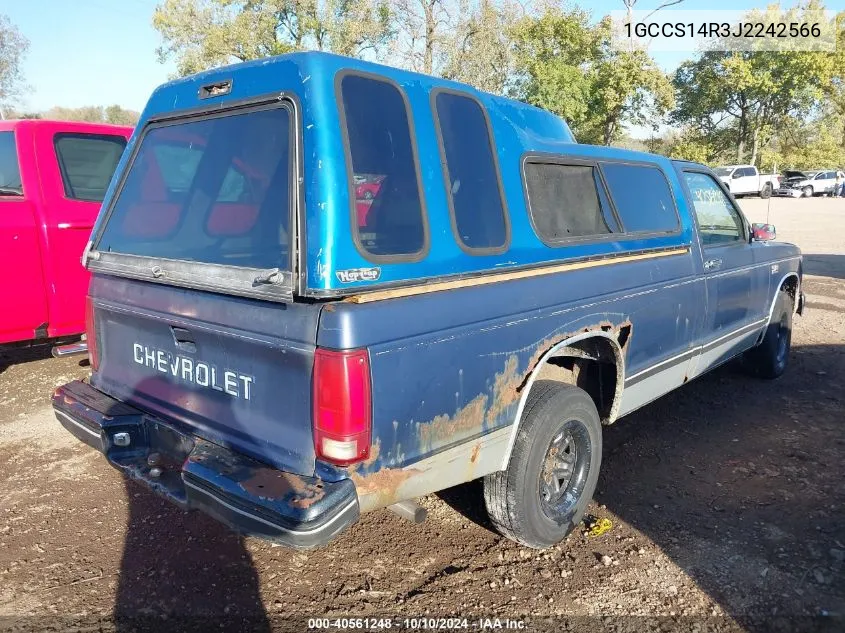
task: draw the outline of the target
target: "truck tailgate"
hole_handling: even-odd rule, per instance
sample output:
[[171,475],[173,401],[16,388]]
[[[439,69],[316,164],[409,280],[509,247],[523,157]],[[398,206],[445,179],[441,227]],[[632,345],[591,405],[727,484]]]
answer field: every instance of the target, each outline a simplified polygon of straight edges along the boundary
[[311,377],[320,305],[272,303],[117,278],[95,276],[90,291],[93,301],[99,361],[99,367],[90,380],[94,386],[145,411],[178,424],[184,430],[215,443],[235,449],[285,471],[306,475],[313,473],[315,461],[311,419]]

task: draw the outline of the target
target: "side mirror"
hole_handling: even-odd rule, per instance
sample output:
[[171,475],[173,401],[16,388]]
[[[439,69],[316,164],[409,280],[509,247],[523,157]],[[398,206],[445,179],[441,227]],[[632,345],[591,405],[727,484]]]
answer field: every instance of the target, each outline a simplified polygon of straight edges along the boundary
[[731,177],[732,179],[736,179],[742,176],[738,169],[737,171],[734,171]]
[[776,230],[774,225],[761,223],[753,223],[751,229],[752,241],[770,241],[776,239]]

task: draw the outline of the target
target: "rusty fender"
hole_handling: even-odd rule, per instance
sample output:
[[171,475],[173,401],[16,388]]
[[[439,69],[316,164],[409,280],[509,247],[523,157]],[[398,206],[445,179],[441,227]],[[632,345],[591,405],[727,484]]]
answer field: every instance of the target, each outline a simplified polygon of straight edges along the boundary
[[[492,394],[480,394],[452,415],[442,414],[419,426],[418,434],[420,445],[430,451],[436,441],[455,439],[458,443],[404,467],[372,469],[378,463],[383,463],[379,441],[374,445],[368,460],[349,471],[349,475],[356,487],[362,512],[390,505],[399,501],[411,499],[466,482],[506,468],[515,439],[526,396],[544,364],[568,345],[594,337],[601,337],[609,340],[614,351],[617,370],[616,392],[610,418],[615,419],[624,380],[624,352],[631,338],[632,324],[626,320],[616,325],[606,320],[573,332],[543,339],[529,348],[532,354],[521,372],[518,353],[508,354],[503,370],[494,376]],[[515,416],[503,426],[501,418],[518,402]],[[396,446],[389,452],[395,457],[401,456],[401,447]]]
[[510,427],[504,427],[488,434],[441,451],[404,468],[384,468],[369,474],[361,474],[356,470],[350,471],[350,477],[357,488],[360,510],[364,512],[388,506],[400,501],[416,498],[466,482],[470,481],[499,470],[510,434]]
[[549,359],[559,355],[569,345],[592,338],[600,337],[608,340],[615,356],[616,374],[616,389],[612,406],[609,414],[603,422],[610,425],[618,416],[624,382],[625,368],[625,351],[631,340],[633,325],[628,319],[616,325],[608,321],[603,321],[595,327],[585,327],[580,332],[565,336],[562,340],[556,337],[548,338],[539,344],[529,364],[530,371],[519,391],[519,401],[513,423],[509,428],[509,440],[499,470],[506,469],[515,443],[522,415],[530,390],[543,367]]

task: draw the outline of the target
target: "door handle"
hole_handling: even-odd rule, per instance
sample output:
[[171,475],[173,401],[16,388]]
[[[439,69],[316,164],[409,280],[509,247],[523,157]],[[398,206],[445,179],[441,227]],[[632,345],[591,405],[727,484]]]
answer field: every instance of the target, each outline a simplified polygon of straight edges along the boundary
[[714,258],[704,262],[704,270],[709,271],[717,270],[721,267],[722,263],[722,259]]
[[176,347],[189,353],[196,353],[196,345],[191,333],[188,330],[174,326],[171,326],[171,330]]

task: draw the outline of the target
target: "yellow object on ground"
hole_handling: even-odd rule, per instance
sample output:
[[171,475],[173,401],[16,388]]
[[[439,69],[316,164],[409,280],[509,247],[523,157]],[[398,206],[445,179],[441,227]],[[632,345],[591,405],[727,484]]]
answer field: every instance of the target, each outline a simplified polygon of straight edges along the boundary
[[590,525],[587,531],[588,536],[593,537],[599,536],[609,531],[613,526],[612,522],[606,518],[599,518]]

